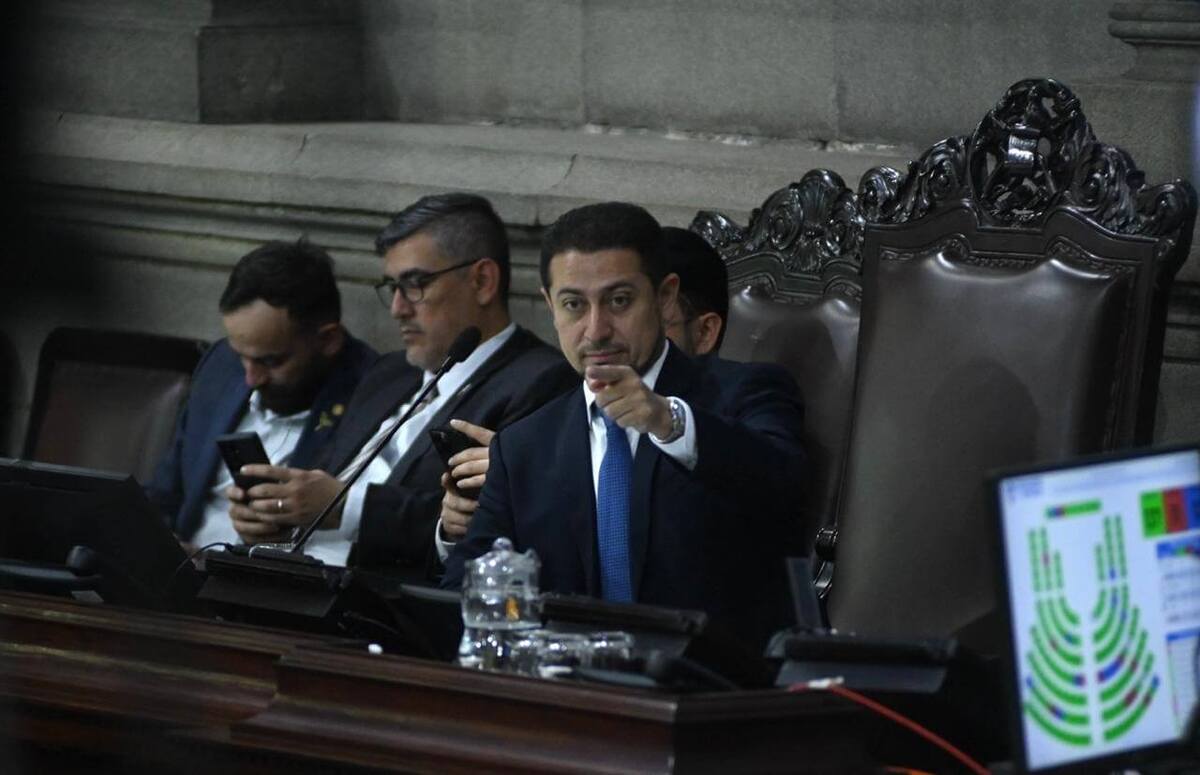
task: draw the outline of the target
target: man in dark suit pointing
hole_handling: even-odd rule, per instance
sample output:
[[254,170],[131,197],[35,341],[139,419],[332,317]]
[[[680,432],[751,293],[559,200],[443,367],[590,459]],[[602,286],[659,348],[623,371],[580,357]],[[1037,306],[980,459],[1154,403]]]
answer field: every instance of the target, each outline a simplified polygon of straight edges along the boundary
[[690,358],[666,342],[663,315],[674,307],[679,278],[666,273],[660,225],[644,210],[629,204],[611,203],[578,208],[562,216],[545,234],[541,259],[543,293],[551,308],[561,348],[584,384],[499,433],[492,442],[486,480],[470,529],[447,560],[446,586],[460,585],[464,561],[487,551],[495,537],[508,536],[520,550],[535,548],[542,562],[541,586],[545,590],[704,610],[758,647],[772,630],[786,623],[784,558],[799,528],[793,506],[804,466],[800,440],[802,409],[794,382],[779,367]]
[[[265,537],[284,525],[302,525],[314,518],[341,487],[342,481],[399,415],[414,407],[414,413],[352,488],[340,509],[335,510],[307,544],[306,551],[330,563],[345,564],[351,544],[355,544],[353,564],[390,570],[404,578],[422,580],[433,562],[434,538],[442,494],[440,480],[445,467],[426,432],[443,425],[452,417],[489,427],[504,427],[574,384],[576,377],[559,353],[510,320],[507,302],[510,273],[508,244],[503,224],[486,199],[470,194],[428,195],[399,213],[378,237],[376,247],[383,261],[384,278],[375,285],[381,300],[397,323],[406,349],[386,355],[365,375],[350,401],[320,470],[247,466],[245,472],[280,481],[250,488],[251,504],[234,512],[245,534],[259,526]],[[430,399],[412,407],[420,388],[430,380],[460,332],[471,326],[479,328],[483,339],[474,352],[446,372]]]

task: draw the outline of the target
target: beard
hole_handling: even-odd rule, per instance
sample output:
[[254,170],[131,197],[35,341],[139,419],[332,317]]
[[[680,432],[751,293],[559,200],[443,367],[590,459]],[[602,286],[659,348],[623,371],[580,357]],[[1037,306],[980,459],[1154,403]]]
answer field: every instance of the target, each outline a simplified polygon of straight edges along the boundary
[[257,389],[260,397],[261,405],[278,415],[287,416],[308,409],[314,401],[328,371],[328,363],[322,361],[313,364],[313,368],[296,383],[287,385],[273,384],[265,385]]
[[315,397],[315,391],[302,390],[295,387],[265,386],[258,389],[262,407],[282,416],[288,416],[307,409]]

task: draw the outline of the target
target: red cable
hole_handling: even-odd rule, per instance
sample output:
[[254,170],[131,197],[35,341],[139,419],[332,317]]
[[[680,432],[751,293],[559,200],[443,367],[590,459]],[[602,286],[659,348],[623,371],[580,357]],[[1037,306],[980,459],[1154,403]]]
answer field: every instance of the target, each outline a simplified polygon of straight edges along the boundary
[[927,728],[891,709],[853,690],[838,684],[831,683],[818,689],[807,684],[795,684],[788,687],[788,691],[806,691],[819,690],[832,692],[863,706],[884,717],[904,727],[931,742],[949,754],[961,763],[975,775],[989,775],[989,770],[952,744]]

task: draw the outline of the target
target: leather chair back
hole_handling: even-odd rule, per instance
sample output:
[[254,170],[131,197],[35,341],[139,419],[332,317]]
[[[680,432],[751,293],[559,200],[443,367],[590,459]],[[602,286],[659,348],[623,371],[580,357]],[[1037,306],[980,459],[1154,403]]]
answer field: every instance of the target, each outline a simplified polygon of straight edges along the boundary
[[1196,206],[1195,193],[1185,181],[1150,188],[1123,150],[1097,142],[1072,92],[1052,80],[1029,80],[1014,84],[971,136],[953,137],[934,146],[904,174],[882,167],[865,174],[858,193],[867,221],[863,252],[864,300],[855,403],[828,614],[832,627],[891,637],[956,636],[984,651],[994,651],[1001,636],[994,610],[995,551],[983,479],[993,469],[1143,443],[1151,439],[1168,285],[1188,250]]
[[807,554],[818,529],[830,523],[835,515],[841,473],[847,443],[857,350],[861,289],[858,264],[864,226],[855,195],[836,173],[818,169],[771,195],[743,229],[724,216],[706,211],[698,214],[691,227],[718,249],[727,265],[731,295],[727,330],[720,354],[727,359],[749,362],[774,362],[784,367],[795,377],[805,403],[805,442],[813,476],[799,495],[804,519],[798,552]]
[[47,337],[39,357],[38,377],[23,457],[37,461],[132,473],[142,482],[149,481],[155,466],[172,437],[177,415],[187,395],[191,375],[206,345],[200,341],[124,332],[58,328]]

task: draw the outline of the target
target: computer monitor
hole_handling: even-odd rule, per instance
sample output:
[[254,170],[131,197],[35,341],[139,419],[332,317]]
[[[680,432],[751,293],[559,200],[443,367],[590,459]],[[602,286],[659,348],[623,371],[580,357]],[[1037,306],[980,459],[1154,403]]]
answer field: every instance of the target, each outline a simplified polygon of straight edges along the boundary
[[1116,454],[995,475],[991,482],[998,515],[998,532],[1003,554],[1001,589],[1009,625],[1008,670],[1014,766],[1025,772],[1091,771],[1156,760],[1179,750],[1197,707],[1197,646],[1200,641],[1200,448],[1193,446]]
[[106,601],[143,607],[175,609],[184,607],[195,595],[199,580],[184,551],[132,475],[88,469],[0,458],[0,558],[25,562],[62,565],[73,547],[82,545],[93,551],[103,563],[99,573],[111,576]]

